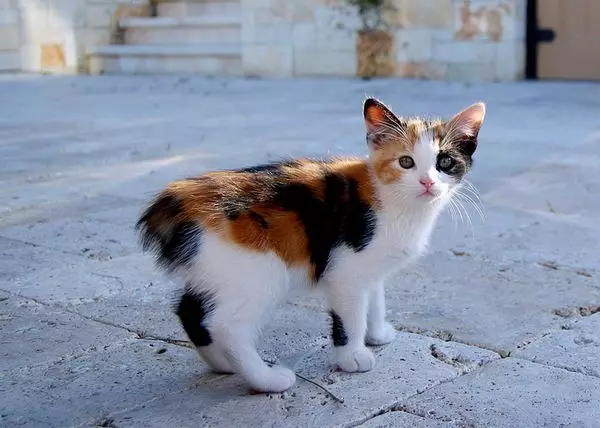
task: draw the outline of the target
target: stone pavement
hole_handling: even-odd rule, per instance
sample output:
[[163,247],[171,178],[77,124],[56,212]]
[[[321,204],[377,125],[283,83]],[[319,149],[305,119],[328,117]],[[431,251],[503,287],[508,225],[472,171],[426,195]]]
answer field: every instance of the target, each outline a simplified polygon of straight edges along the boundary
[[[305,427],[356,426],[375,427],[600,427],[600,199],[600,84],[524,83],[467,86],[437,82],[385,80],[232,80],[177,77],[37,77],[0,75],[0,426],[55,427],[78,426],[143,427],[242,426]],[[481,193],[483,220],[473,207],[465,206],[470,216],[444,214],[434,236],[430,254],[415,267],[388,282],[389,317],[400,332],[395,342],[377,350],[377,366],[371,373],[347,374],[335,371],[329,355],[328,322],[322,300],[315,296],[288,299],[265,331],[261,347],[265,359],[278,360],[345,400],[341,403],[305,379],[284,394],[251,395],[239,377],[210,374],[187,344],[170,306],[176,288],[154,269],[149,256],[140,253],[132,227],[144,202],[170,180],[211,169],[238,166],[287,156],[365,153],[361,107],[365,94],[381,97],[400,113],[450,114],[478,99],[488,102],[488,113],[471,180]]]

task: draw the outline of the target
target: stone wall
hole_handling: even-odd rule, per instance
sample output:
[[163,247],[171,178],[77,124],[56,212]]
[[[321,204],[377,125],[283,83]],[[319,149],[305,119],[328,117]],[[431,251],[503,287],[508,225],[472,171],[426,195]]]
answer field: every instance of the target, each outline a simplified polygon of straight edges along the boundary
[[[473,81],[517,80],[523,77],[525,65],[525,0],[389,0],[392,8],[386,11],[384,19],[395,40],[395,75],[403,77]],[[354,8],[347,6],[344,0],[238,0],[241,6],[241,45],[243,74],[251,76],[356,76],[356,33],[361,24]],[[87,53],[90,47],[123,42],[117,23],[121,16],[150,16],[149,0],[0,0],[0,70],[20,70],[38,72],[84,72],[88,70]],[[218,0],[187,0],[192,1],[222,1]]]
[[13,0],[0,0],[0,71],[10,71],[19,70],[21,66],[20,54],[19,50],[20,46],[20,24],[18,12],[14,4]]
[[86,53],[88,47],[92,46],[118,42],[119,34],[117,23],[118,18],[122,16],[144,16],[149,14],[148,0],[0,0],[0,69],[9,70],[19,70],[35,72],[85,72],[87,68]]
[[[385,20],[395,39],[396,76],[405,77],[474,81],[515,80],[523,77],[525,64],[525,0],[390,0],[391,8],[386,11]],[[323,75],[356,75],[356,31],[361,25],[355,9],[345,5],[344,0],[242,0],[243,22],[243,60],[245,74],[288,76]]]

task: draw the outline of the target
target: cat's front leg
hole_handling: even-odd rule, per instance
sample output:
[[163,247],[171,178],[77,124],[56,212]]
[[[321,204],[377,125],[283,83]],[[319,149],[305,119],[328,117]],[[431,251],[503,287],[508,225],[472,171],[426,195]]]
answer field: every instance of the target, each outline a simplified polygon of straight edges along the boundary
[[371,370],[376,362],[373,354],[365,345],[365,337],[367,326],[367,314],[369,295],[369,291],[358,286],[354,287],[347,285],[329,284],[328,290],[330,307],[332,338],[338,367],[342,370],[348,372],[365,372]]
[[367,326],[366,343],[369,345],[382,345],[387,344],[393,341],[396,335],[396,330],[389,322],[385,321],[385,293],[383,283],[380,283],[370,291],[367,321]]

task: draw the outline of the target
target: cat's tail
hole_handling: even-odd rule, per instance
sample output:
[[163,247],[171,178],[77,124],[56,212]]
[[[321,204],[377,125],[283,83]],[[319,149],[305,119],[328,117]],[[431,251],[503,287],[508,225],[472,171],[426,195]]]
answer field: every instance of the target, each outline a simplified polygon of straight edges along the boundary
[[139,233],[140,241],[143,250],[153,252],[156,258],[157,265],[170,272],[180,268],[188,267],[197,253],[203,228],[196,222],[192,221],[184,215],[180,199],[168,191],[164,191],[156,197],[142,214],[136,224],[135,229]]

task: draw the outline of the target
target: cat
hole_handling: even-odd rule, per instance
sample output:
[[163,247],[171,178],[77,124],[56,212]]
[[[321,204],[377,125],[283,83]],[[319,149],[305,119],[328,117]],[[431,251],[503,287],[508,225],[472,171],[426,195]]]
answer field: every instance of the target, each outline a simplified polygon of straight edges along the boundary
[[471,167],[486,109],[483,102],[475,103],[446,121],[398,117],[384,103],[370,97],[362,103],[369,155],[365,160],[358,158],[334,158],[326,160],[296,159],[238,169],[209,172],[198,177],[173,181],[153,199],[137,223],[143,249],[154,252],[158,266],[179,279],[184,286],[174,310],[185,332],[205,362],[217,373],[239,373],[255,391],[283,392],[295,384],[294,371],[279,365],[269,366],[259,357],[255,343],[262,327],[277,304],[291,287],[303,284],[323,289],[330,307],[332,341],[337,366],[345,372],[366,372],[374,367],[375,357],[366,345],[383,345],[394,341],[396,330],[385,318],[384,282],[388,276],[414,261],[424,253],[438,216],[459,188]]

